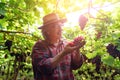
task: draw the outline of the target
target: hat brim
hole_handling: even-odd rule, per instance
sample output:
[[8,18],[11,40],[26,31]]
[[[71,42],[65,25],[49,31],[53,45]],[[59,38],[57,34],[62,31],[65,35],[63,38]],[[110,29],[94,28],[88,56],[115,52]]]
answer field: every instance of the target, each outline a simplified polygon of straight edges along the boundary
[[42,29],[43,27],[53,23],[62,22],[60,23],[64,23],[68,20],[66,18],[64,19],[57,20],[47,24],[41,25],[43,26],[38,27],[38,29]]

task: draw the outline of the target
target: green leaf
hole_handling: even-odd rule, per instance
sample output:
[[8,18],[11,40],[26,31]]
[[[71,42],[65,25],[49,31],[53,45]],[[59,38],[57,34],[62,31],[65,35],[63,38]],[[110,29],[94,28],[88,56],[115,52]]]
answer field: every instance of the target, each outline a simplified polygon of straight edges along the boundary
[[2,29],[2,25],[0,23],[0,29]]
[[119,50],[120,52],[120,44],[117,48],[117,50]]
[[114,57],[110,56],[111,55],[107,55],[103,57],[101,58],[103,59],[101,59],[103,63],[109,65],[109,66],[113,66],[114,62]]
[[95,53],[87,53],[86,55],[88,59],[90,59],[94,58],[97,54]]

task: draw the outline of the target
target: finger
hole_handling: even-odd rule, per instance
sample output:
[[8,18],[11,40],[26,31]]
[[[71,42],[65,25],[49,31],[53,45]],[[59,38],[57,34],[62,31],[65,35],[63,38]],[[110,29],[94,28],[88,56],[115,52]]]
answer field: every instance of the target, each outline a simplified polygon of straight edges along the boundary
[[84,41],[82,42],[81,42],[76,46],[79,48],[83,47],[84,46],[86,42]]
[[79,46],[75,46],[71,47],[72,50],[76,50],[78,47]]

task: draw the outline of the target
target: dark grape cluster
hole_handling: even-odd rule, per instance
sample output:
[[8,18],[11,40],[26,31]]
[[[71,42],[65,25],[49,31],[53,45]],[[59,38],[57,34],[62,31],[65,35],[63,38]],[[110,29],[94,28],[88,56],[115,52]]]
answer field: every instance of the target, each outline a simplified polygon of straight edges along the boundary
[[92,63],[96,65],[96,71],[98,74],[101,66],[101,57],[100,56],[96,56],[96,57],[92,59]]
[[97,31],[96,36],[97,39],[100,39],[102,35],[102,32],[101,31]]
[[12,41],[10,40],[6,40],[5,45],[6,49],[8,49],[10,51],[12,45]]
[[115,58],[118,57],[120,60],[120,51],[118,49],[117,51],[117,46],[116,46],[111,43],[107,45],[106,48],[108,53]]
[[97,55],[97,56],[91,59],[88,59],[88,63],[89,62],[96,65],[96,69],[95,69],[97,73],[99,73],[101,65],[101,56]]
[[27,57],[25,53],[17,53],[11,52],[10,54],[11,56],[15,56],[16,60],[19,62],[25,62],[26,58]]
[[2,19],[6,16],[0,14],[0,19]]

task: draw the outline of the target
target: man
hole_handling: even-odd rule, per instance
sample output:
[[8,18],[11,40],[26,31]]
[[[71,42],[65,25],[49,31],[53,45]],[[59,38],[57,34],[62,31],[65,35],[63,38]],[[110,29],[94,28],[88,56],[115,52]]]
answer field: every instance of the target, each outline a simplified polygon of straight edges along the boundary
[[62,26],[66,19],[60,19],[57,14],[53,13],[52,13],[50,14],[49,14],[44,17],[43,18],[43,26],[42,26],[38,28],[42,30],[42,34],[44,38],[44,40],[39,40],[34,46],[32,52],[32,61],[34,76],[34,80],[75,80],[73,75],[72,70],[78,69],[82,64],[83,62],[83,58],[80,54],[79,49],[84,46],[85,42],[86,41],[78,41],[78,45],[72,46],[66,41],[65,41],[61,39],[62,31]]

